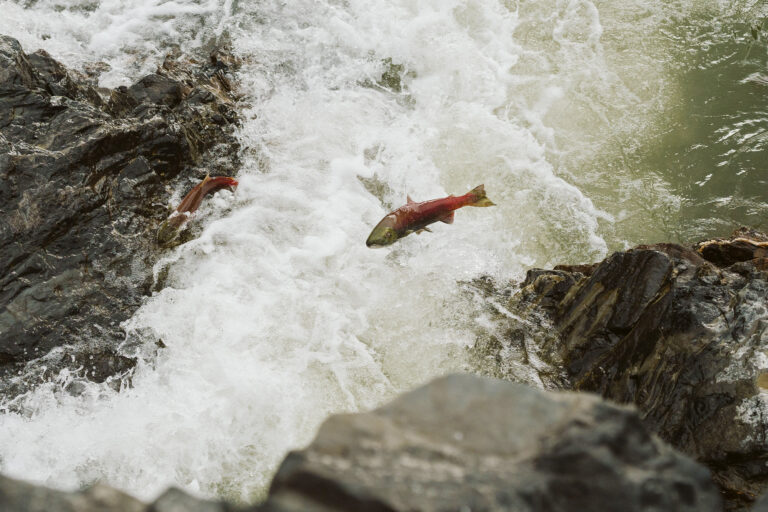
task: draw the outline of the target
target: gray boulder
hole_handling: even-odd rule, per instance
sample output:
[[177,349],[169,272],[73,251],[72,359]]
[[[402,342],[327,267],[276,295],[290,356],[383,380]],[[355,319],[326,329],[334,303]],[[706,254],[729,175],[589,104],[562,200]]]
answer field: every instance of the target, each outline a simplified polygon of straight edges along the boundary
[[141,502],[121,492],[106,486],[98,485],[81,492],[68,493],[30,484],[5,477],[0,474],[0,509],[4,512],[104,512],[108,511],[131,512],[144,512],[146,508]]
[[447,376],[404,395],[389,404],[368,413],[333,416],[324,423],[314,441],[306,449],[290,453],[276,472],[264,510],[271,511],[322,511],[339,510],[394,511],[478,511],[487,510],[548,511],[598,510],[605,511],[720,511],[720,497],[706,469],[664,445],[646,430],[634,409],[608,404],[594,395],[543,391],[510,382],[467,375]]

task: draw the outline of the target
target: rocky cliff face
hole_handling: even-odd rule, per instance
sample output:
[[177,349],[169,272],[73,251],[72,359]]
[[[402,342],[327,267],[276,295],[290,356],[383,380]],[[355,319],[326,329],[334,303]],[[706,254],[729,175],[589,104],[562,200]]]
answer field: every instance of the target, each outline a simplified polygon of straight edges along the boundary
[[46,356],[46,365],[37,365],[33,371],[49,372],[35,377],[44,379],[64,367],[76,368],[84,376],[99,382],[130,367],[134,362],[115,350],[124,337],[119,326],[137,307],[152,285],[150,269],[156,255],[155,230],[166,215],[170,192],[207,173],[230,174],[236,172],[238,147],[233,131],[237,122],[230,73],[235,61],[224,51],[213,52],[210,61],[202,64],[169,56],[157,72],[143,78],[131,87],[112,90],[99,89],[84,76],[64,67],[43,51],[26,54],[15,39],[0,36],[0,219],[0,389],[7,394],[19,393],[28,379],[12,379],[30,360]]
[[[618,402],[636,404],[647,427],[674,446],[709,466],[732,506],[744,505],[762,491],[768,479],[768,307],[767,236],[743,229],[728,239],[708,241],[691,247],[668,244],[645,246],[614,254],[599,264],[530,271],[519,293],[503,297],[504,305],[519,318],[525,317],[533,331],[539,330],[538,355],[566,373],[557,385],[578,390],[593,391]],[[496,336],[491,343],[487,340],[476,347],[478,359],[496,365],[495,372],[514,379],[515,375],[505,371],[503,348],[513,341]]]

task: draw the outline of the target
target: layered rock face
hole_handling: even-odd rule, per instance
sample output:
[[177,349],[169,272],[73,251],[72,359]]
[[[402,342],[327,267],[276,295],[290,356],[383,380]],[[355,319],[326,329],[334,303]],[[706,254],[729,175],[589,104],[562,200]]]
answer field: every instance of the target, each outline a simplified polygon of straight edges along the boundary
[[[306,449],[289,454],[278,470],[265,503],[251,509],[255,512],[399,511],[557,511],[594,510],[624,512],[704,512],[721,510],[721,498],[706,469],[665,445],[646,430],[634,409],[608,403],[593,394],[548,392],[500,380],[467,375],[452,375],[423,386],[372,412],[334,416],[324,423],[315,439]],[[124,512],[226,512],[237,508],[221,503],[199,500],[172,489],[148,506],[101,485],[79,493],[62,493],[0,478],[0,509],[10,512],[65,512],[98,510]]]
[[[542,358],[563,367],[566,375],[559,385],[579,390],[594,391],[614,401],[637,404],[645,425],[675,447],[709,466],[732,506],[744,505],[760,493],[768,482],[768,280],[767,236],[743,229],[728,239],[708,241],[691,247],[668,244],[645,246],[614,254],[599,264],[574,267],[563,266],[551,271],[531,270],[519,293],[504,298],[506,308],[548,333],[540,335],[537,349]],[[486,342],[478,345],[482,358],[503,361],[502,349],[508,341],[495,339],[496,344]]]
[[204,65],[169,57],[160,69],[131,86],[111,90],[99,89],[84,76],[67,69],[43,51],[26,55],[16,40],[0,36],[0,218],[0,329],[0,382],[8,395],[22,390],[23,382],[10,380],[28,362],[68,343],[79,347],[51,353],[45,365],[50,375],[63,367],[80,368],[86,377],[100,381],[131,366],[132,360],[117,354],[116,347],[124,337],[118,324],[130,316],[152,284],[149,270],[156,256],[155,230],[167,214],[168,197],[174,188],[210,173],[230,175],[236,171],[238,146],[233,134],[236,121],[230,73],[235,60],[224,52],[216,51]]

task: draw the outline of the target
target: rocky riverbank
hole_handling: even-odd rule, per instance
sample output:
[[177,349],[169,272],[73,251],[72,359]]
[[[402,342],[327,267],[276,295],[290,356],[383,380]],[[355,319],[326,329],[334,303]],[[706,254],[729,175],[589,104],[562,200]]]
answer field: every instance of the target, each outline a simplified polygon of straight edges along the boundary
[[[66,367],[75,375],[100,382],[129,370],[135,360],[116,349],[125,338],[119,324],[133,313],[152,286],[151,268],[159,252],[154,236],[160,222],[167,217],[171,192],[188,187],[208,172],[231,176],[238,168],[238,144],[233,133],[238,122],[231,75],[237,61],[225,50],[215,50],[203,64],[171,54],[157,70],[128,88],[100,89],[93,78],[66,68],[45,52],[25,53],[16,39],[0,38],[0,218],[0,364],[0,392],[11,396],[23,391],[29,382],[45,380]],[[46,362],[27,368],[27,362],[41,358]]]
[[517,293],[478,283],[474,287],[499,306],[493,312],[501,327],[484,335],[473,350],[476,359],[485,372],[513,380],[536,380],[522,373],[510,356],[526,352],[531,360],[539,361],[537,378],[552,387],[596,392],[616,402],[637,405],[644,425],[669,443],[710,468],[730,507],[743,507],[764,491],[768,480],[768,304],[768,235],[743,229],[726,239],[710,240],[688,247],[672,244],[656,244],[619,252],[594,265],[561,266],[551,270],[531,270]]

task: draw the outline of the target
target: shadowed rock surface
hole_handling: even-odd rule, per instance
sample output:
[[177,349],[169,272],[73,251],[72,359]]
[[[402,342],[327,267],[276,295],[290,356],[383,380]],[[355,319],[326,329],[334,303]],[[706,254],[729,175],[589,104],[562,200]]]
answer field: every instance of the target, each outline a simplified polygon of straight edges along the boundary
[[314,441],[306,449],[288,454],[275,476],[265,508],[270,511],[324,511],[331,510],[406,511],[493,510],[542,511],[602,510],[607,511],[720,510],[720,499],[707,470],[669,448],[648,433],[634,410],[609,404],[594,395],[546,392],[518,384],[468,375],[452,375],[435,381],[369,413],[333,416],[324,423]]
[[47,488],[0,476],[0,509],[4,512],[239,512],[247,512],[248,509],[224,503],[198,499],[189,495],[178,489],[172,488],[167,490],[151,504],[145,504],[126,494],[105,485],[96,485],[83,491],[68,493]]
[[[637,404],[645,425],[681,451],[710,466],[731,507],[745,506],[768,484],[768,279],[765,234],[740,229],[729,239],[706,241],[691,247],[668,244],[645,246],[613,254],[600,264],[549,271],[531,270],[518,293],[502,295],[505,307],[542,332],[538,352],[554,365],[562,365],[566,374],[559,386],[597,392],[617,402]],[[503,354],[489,341],[478,345],[476,358],[487,363],[505,360]],[[502,364],[495,373],[504,373]],[[498,347],[508,342],[496,340]]]
[[[45,363],[28,371],[49,373],[33,376],[38,382],[68,366],[89,379],[102,381],[133,366],[134,361],[115,350],[124,337],[118,325],[134,312],[152,285],[150,267],[156,255],[155,232],[166,216],[170,192],[210,173],[230,175],[236,171],[238,146],[232,133],[237,121],[229,74],[235,61],[223,51],[213,53],[209,62],[201,64],[169,56],[160,69],[131,86],[111,90],[99,89],[81,74],[69,70],[42,51],[26,55],[15,39],[0,35],[0,218],[0,339],[0,390],[10,396],[22,391],[31,377],[8,378],[23,372],[28,361],[47,355]],[[51,350],[72,343],[78,348]]]

